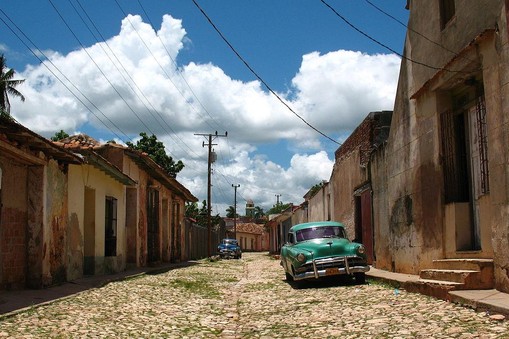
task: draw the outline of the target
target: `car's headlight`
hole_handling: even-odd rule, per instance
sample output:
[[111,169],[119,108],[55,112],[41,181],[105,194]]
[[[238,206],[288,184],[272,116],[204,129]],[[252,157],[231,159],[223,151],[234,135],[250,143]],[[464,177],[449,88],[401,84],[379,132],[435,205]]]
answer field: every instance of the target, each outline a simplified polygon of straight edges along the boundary
[[357,252],[360,254],[364,254],[365,252],[365,247],[362,245],[361,245],[357,248]]
[[306,258],[304,254],[300,253],[297,256],[297,260],[302,263],[304,263],[306,260]]

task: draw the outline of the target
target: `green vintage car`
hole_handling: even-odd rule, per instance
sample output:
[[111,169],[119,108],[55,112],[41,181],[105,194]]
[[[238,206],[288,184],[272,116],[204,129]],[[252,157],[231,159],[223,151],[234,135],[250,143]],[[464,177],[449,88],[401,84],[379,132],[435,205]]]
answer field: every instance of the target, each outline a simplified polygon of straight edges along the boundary
[[361,284],[365,282],[365,273],[370,269],[367,263],[364,246],[358,243],[352,242],[347,239],[344,227],[340,222],[324,221],[322,222],[312,222],[299,224],[290,228],[287,238],[287,242],[282,247],[280,253],[281,264],[285,272],[287,281],[295,281],[307,279],[318,279],[324,277],[338,275],[348,275],[354,277],[356,282]]

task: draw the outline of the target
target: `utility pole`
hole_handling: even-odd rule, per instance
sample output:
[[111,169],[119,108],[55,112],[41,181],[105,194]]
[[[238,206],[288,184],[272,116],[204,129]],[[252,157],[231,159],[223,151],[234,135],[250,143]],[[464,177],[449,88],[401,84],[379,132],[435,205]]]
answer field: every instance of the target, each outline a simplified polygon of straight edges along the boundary
[[282,194],[276,194],[275,196],[277,197],[277,201],[276,206],[279,206],[279,199],[281,195]]
[[223,135],[218,135],[218,132],[216,130],[215,134],[200,134],[198,133],[194,135],[200,135],[208,138],[208,143],[203,142],[202,147],[208,146],[208,173],[207,206],[207,249],[208,257],[211,257],[211,186],[212,188],[211,181],[211,165],[216,159],[212,156],[216,154],[213,153],[212,146],[218,144],[213,144],[212,142],[215,138],[220,137],[227,137],[227,132]]
[[234,238],[237,239],[236,236],[236,215],[237,217],[236,208],[236,204],[237,188],[240,187],[240,184],[236,185],[232,184],[232,187],[234,187]]

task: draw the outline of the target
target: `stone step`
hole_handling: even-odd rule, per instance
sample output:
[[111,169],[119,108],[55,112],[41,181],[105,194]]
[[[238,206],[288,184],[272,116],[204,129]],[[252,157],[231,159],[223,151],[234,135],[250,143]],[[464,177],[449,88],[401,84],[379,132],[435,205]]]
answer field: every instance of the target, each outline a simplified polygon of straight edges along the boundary
[[465,284],[471,275],[478,275],[481,271],[471,270],[462,270],[440,269],[425,269],[420,271],[420,278],[423,279],[454,282],[458,283]]
[[405,291],[411,292],[418,293],[437,298],[444,300],[449,300],[449,291],[460,289],[463,289],[463,284],[456,282],[439,280],[427,279],[421,279],[413,281],[409,281],[404,284]]
[[457,259],[443,259],[433,260],[433,268],[438,269],[445,269],[468,270],[476,270],[480,271],[486,268],[493,268],[493,259],[488,259],[466,258],[459,258]]

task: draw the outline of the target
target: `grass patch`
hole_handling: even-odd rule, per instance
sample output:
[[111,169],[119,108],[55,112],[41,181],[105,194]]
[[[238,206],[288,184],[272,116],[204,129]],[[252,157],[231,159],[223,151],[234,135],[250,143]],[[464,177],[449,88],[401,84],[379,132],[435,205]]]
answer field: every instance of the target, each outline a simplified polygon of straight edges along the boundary
[[178,278],[172,281],[168,284],[174,288],[183,289],[192,294],[198,294],[204,297],[213,298],[219,298],[221,294],[219,292],[211,283],[204,279],[186,279]]

